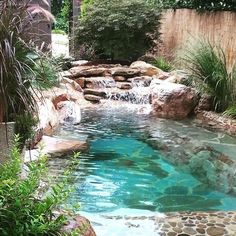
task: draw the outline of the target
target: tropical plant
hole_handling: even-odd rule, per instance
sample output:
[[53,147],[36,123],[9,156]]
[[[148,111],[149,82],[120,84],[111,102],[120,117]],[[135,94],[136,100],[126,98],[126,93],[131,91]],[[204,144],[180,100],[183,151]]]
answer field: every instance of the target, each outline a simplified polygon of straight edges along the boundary
[[172,64],[164,58],[162,57],[158,57],[153,61],[150,63],[152,64],[158,68],[164,71],[168,72],[172,70],[173,68]]
[[236,66],[230,71],[228,71],[227,66],[226,58],[224,52],[219,46],[213,45],[208,41],[203,40],[199,40],[193,43],[189,43],[182,49],[177,57],[182,62],[182,66],[187,70],[195,83],[195,84],[200,84],[200,88],[208,91],[213,97],[213,106],[215,111],[222,112],[230,105],[234,102],[235,96],[234,84],[236,80]]
[[10,161],[0,166],[0,235],[12,236],[35,235],[63,235],[61,230],[66,221],[66,216],[62,214],[54,214],[55,209],[58,209],[59,205],[63,203],[71,191],[72,190],[68,188],[71,172],[78,164],[77,154],[72,160],[71,164],[65,172],[62,179],[48,190],[48,188],[42,188],[42,181],[46,180],[47,171],[46,164],[46,157],[42,155],[39,155],[39,161],[28,164],[29,171],[26,177],[22,178],[22,166],[21,155],[18,146],[18,137],[11,152]]
[[158,40],[161,13],[159,8],[145,0],[94,0],[94,3],[88,5],[86,12],[80,19],[80,23],[77,30],[77,44],[81,46],[85,45],[88,47],[93,47],[96,54],[100,57],[115,60],[121,60],[132,61],[143,55],[152,45],[152,37],[155,33]]
[[43,67],[41,62],[45,60],[40,52],[36,50],[29,36],[29,32],[33,26],[32,21],[35,15],[41,15],[48,20],[54,19],[52,15],[38,5],[29,5],[30,1],[25,1],[19,2],[15,0],[2,0],[0,8],[0,81],[1,79],[0,88],[0,95],[1,99],[0,104],[0,122],[5,121],[9,121],[14,115],[12,114],[22,114],[26,112],[32,113],[35,109],[34,92],[39,88],[46,87],[51,85],[51,77],[49,81],[48,78],[44,73],[49,67],[46,70],[44,65]]

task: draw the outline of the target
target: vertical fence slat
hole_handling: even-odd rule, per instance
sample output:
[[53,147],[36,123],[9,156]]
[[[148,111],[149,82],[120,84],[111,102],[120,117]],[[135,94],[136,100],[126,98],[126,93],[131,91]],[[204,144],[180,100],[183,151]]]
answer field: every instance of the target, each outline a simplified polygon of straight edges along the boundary
[[232,12],[226,11],[215,12],[199,13],[194,10],[184,9],[179,9],[177,10],[169,10],[165,13],[163,15],[161,32],[162,34],[162,42],[161,53],[167,57],[171,57],[178,47],[180,47],[188,40],[193,36],[198,38],[203,37],[210,40],[211,42],[219,44],[225,52],[229,66],[230,68],[236,60],[236,12]]

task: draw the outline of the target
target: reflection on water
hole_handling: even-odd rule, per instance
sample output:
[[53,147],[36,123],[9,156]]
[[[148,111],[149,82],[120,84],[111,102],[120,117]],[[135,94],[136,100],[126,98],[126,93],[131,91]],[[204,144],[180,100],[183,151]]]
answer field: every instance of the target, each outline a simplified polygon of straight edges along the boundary
[[[76,177],[75,186],[75,192],[70,196],[69,203],[81,203],[82,210],[86,212],[109,212],[123,208],[136,209],[142,209],[160,212],[190,210],[236,210],[236,198],[231,194],[225,194],[230,191],[230,184],[222,191],[218,189],[220,174],[218,177],[218,163],[225,165],[229,162],[233,163],[236,156],[236,139],[226,135],[216,133],[197,127],[189,120],[182,122],[159,119],[145,115],[138,115],[134,111],[127,110],[121,113],[119,109],[114,111],[108,108],[97,110],[84,110],[81,124],[73,127],[63,127],[57,135],[69,138],[87,140],[90,147],[89,151],[80,155],[81,160],[79,169],[74,173]],[[62,164],[55,158],[51,163],[51,168],[56,174]],[[222,159],[220,163],[217,158],[220,154]]]

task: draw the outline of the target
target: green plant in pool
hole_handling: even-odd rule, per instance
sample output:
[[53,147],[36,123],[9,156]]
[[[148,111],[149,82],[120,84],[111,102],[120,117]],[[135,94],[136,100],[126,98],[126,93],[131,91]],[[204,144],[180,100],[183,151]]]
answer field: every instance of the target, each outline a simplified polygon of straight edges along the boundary
[[173,67],[171,63],[164,58],[163,57],[160,57],[156,58],[153,62],[152,60],[152,64],[158,68],[159,68],[164,71],[168,72],[174,69],[173,68]]
[[17,138],[14,146],[11,152],[10,159],[6,164],[0,166],[0,235],[4,236],[39,235],[62,235],[61,230],[67,219],[64,214],[55,215],[53,211],[58,208],[60,204],[64,203],[64,202],[71,190],[68,188],[71,171],[75,168],[78,162],[76,155],[72,161],[69,168],[65,171],[63,180],[62,179],[48,190],[42,187],[42,182],[47,174],[46,161],[46,157],[41,155],[39,157],[39,161],[28,164],[29,170],[26,177],[22,177],[22,164],[21,155],[18,148],[18,144],[19,138]]
[[157,39],[159,35],[160,19],[161,15],[160,10],[157,6],[144,0],[130,0],[132,1],[124,0],[95,0],[91,3],[89,3],[86,9],[86,14],[82,15],[77,31],[77,43],[81,46],[85,45],[88,47],[93,47],[95,51],[95,55],[108,59],[130,61],[134,60],[143,55],[152,45],[152,37],[155,33]]
[[225,55],[223,51],[219,46],[213,45],[208,41],[203,40],[199,40],[192,43],[187,44],[185,48],[181,50],[177,58],[181,61],[183,67],[188,71],[196,86],[203,92],[207,92],[211,94],[213,98],[213,106],[215,111],[219,112],[223,111],[234,102],[235,96],[234,84],[236,80],[236,71],[235,67],[230,71],[228,70]]

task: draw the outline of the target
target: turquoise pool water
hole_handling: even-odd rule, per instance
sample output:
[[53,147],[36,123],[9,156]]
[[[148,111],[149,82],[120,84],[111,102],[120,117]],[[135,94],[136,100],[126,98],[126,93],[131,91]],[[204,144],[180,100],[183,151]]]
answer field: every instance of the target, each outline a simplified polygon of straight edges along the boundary
[[[200,127],[188,120],[182,122],[159,119],[149,115],[139,114],[135,111],[127,109],[123,111],[106,108],[102,109],[83,110],[82,121],[78,126],[64,126],[57,135],[69,138],[87,140],[90,147],[88,152],[81,154],[80,168],[73,174],[77,179],[74,183],[75,191],[68,200],[71,204],[80,202],[82,211],[90,213],[106,213],[121,209],[131,209],[146,210],[158,212],[181,211],[189,210],[193,211],[202,210],[236,210],[236,197],[232,194],[218,188],[219,183],[213,184],[206,180],[205,173],[212,181],[214,173],[209,168],[210,175],[207,169],[199,175],[189,169],[185,159],[191,159],[196,153],[200,149],[223,154],[232,160],[236,157],[236,139],[224,134],[210,131]],[[59,165],[54,159],[55,168]],[[201,172],[201,168],[205,169],[204,165],[197,170]]]

